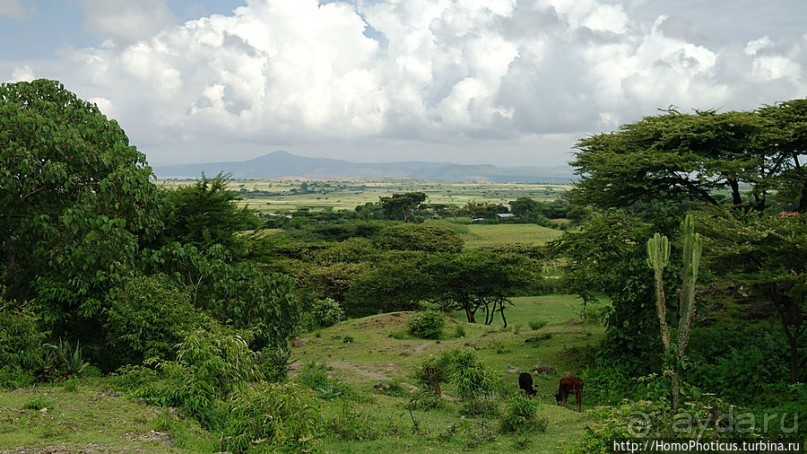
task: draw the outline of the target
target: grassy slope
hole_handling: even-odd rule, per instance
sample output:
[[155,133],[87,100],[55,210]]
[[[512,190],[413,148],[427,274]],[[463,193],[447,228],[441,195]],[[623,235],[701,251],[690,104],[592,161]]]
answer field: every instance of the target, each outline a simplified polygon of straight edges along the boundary
[[[447,399],[445,409],[427,412],[414,411],[424,433],[415,436],[407,409],[408,398],[387,396],[376,391],[373,384],[398,381],[407,389],[417,386],[412,374],[428,357],[453,348],[474,348],[481,359],[497,373],[507,393],[517,393],[517,370],[529,370],[536,362],[551,365],[561,373],[579,371],[580,347],[592,345],[601,338],[602,326],[578,324],[576,320],[580,302],[571,296],[515,298],[515,306],[508,310],[510,330],[502,331],[498,317],[493,326],[472,325],[462,322],[458,313],[447,325],[444,339],[439,342],[412,338],[404,333],[409,313],[387,314],[348,321],[331,328],[301,336],[293,349],[293,369],[299,371],[303,365],[314,362],[328,364],[333,375],[350,384],[357,393],[357,400],[322,401],[322,412],[326,419],[336,416],[345,404],[384,428],[385,436],[370,441],[346,441],[327,436],[323,440],[323,452],[361,453],[366,452],[465,452],[465,442],[478,436],[481,424],[495,433],[498,420],[461,419],[458,402],[451,400],[452,388],[446,387]],[[69,391],[62,385],[46,386],[0,393],[0,452],[24,452],[18,447],[47,448],[47,452],[74,452],[81,449],[102,452],[210,452],[215,446],[212,436],[163,410],[143,405],[126,398],[109,394],[110,379],[82,379],[77,390]],[[591,418],[585,411],[581,414],[555,406],[552,398],[559,376],[534,375],[541,404],[539,413],[549,419],[547,433],[530,436],[529,452],[559,452],[574,444]],[[498,436],[495,440],[479,445],[473,452],[509,452],[515,450],[512,436]],[[41,398],[51,406],[46,413],[24,409],[25,404]],[[552,337],[534,346],[523,341],[542,333],[552,333]],[[528,322],[543,319],[548,325],[536,331],[529,329]],[[465,338],[456,338],[456,325],[465,326]],[[456,436],[447,436],[451,427],[459,428]],[[344,343],[346,335],[354,338],[352,343]]]
[[[518,371],[531,369],[537,363],[550,365],[558,370],[559,375],[533,375],[541,404],[539,413],[549,419],[548,432],[531,436],[530,452],[556,453],[571,446],[580,438],[589,419],[585,411],[580,414],[555,406],[553,397],[560,374],[579,372],[581,353],[577,348],[595,344],[602,336],[602,326],[579,324],[577,316],[581,304],[574,297],[566,296],[515,298],[515,306],[507,312],[511,330],[502,331],[498,317],[493,326],[469,325],[456,317],[447,325],[443,341],[419,340],[405,334],[409,313],[388,314],[349,321],[326,330],[301,336],[294,351],[295,369],[312,362],[329,365],[333,375],[350,384],[371,402],[356,404],[358,409],[373,420],[409,429],[403,434],[371,441],[349,442],[325,439],[325,452],[378,452],[381,448],[393,452],[413,451],[420,452],[461,452],[465,451],[463,437],[444,437],[450,426],[463,424],[458,403],[450,403],[442,410],[427,412],[416,411],[415,416],[427,433],[425,437],[411,434],[412,423],[406,407],[408,398],[386,396],[372,390],[374,384],[398,381],[406,388],[415,388],[413,373],[428,358],[454,348],[474,348],[481,359],[496,372],[507,392],[516,393]],[[499,452],[515,450],[511,436],[499,436],[496,440],[476,448],[476,452]],[[542,333],[551,333],[552,337],[534,346],[523,341]],[[325,414],[336,414],[342,402],[324,402],[323,407]],[[549,325],[536,331],[531,330],[527,324],[532,320],[545,320]],[[465,326],[466,337],[456,338],[456,324]],[[352,343],[344,343],[346,335],[354,338]],[[450,400],[452,390],[449,386],[446,390]],[[488,421],[495,428],[498,421]]]

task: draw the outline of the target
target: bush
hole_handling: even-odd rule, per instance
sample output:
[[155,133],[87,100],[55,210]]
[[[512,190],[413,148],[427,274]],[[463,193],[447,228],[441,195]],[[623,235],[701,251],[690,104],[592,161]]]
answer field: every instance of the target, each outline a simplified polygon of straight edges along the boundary
[[216,328],[211,331],[199,329],[188,334],[179,346],[176,360],[158,362],[156,371],[144,367],[128,366],[120,370],[116,385],[153,404],[178,408],[183,415],[192,417],[207,429],[215,428],[222,416],[222,400],[235,391],[239,390],[248,382],[263,378],[255,359],[256,354],[249,349],[247,341],[237,334],[222,328]]
[[110,342],[116,353],[118,364],[138,364],[149,358],[157,358],[167,360],[174,359],[176,346],[189,331],[203,324],[203,316],[191,304],[189,295],[172,285],[163,277],[147,277],[141,276],[128,281],[121,287],[114,289],[110,295],[107,315],[106,328],[110,336]]
[[34,375],[44,370],[47,363],[45,342],[47,338],[47,333],[39,330],[35,313],[25,306],[15,307],[10,303],[0,300],[0,366],[0,388],[13,388],[30,385],[34,380]]
[[473,350],[462,350],[454,349],[443,354],[438,358],[427,361],[417,372],[416,378],[434,394],[441,395],[440,383],[448,381],[456,385],[459,396],[466,400],[472,400],[477,398],[490,396],[496,388],[497,381],[493,372],[478,360]]
[[443,314],[438,311],[432,310],[427,310],[415,314],[410,320],[408,324],[408,329],[409,333],[419,338],[426,339],[440,339],[442,336],[442,332],[445,325]]
[[537,411],[539,404],[538,400],[532,399],[522,396],[516,396],[509,400],[505,413],[501,420],[500,427],[501,432],[505,433],[526,432],[545,432],[548,423],[548,419],[537,415]]
[[374,440],[381,437],[382,432],[377,425],[374,417],[368,414],[359,412],[350,405],[342,404],[339,415],[325,422],[325,428],[327,433],[343,440],[358,441]]
[[472,417],[478,417],[495,418],[499,416],[496,401],[490,398],[483,397],[481,398],[473,398],[463,401],[460,413],[465,416]]
[[332,298],[316,299],[311,305],[304,317],[306,328],[310,331],[319,328],[324,328],[332,326],[345,319],[345,314],[340,304]]
[[252,387],[245,387],[234,393],[226,406],[226,417],[222,424],[222,450],[238,453],[247,452],[257,448],[270,452],[310,452],[315,449],[318,437],[322,428],[322,419],[316,402],[309,391],[294,383],[276,384],[263,383]]
[[348,385],[343,383],[338,379],[329,377],[327,366],[323,364],[309,363],[305,367],[300,376],[301,383],[315,391],[318,398],[325,400],[334,400],[338,398],[351,397],[355,396],[354,392]]
[[543,320],[530,320],[528,324],[532,330],[537,330],[547,325],[547,322]]
[[598,408],[594,413],[594,420],[600,422],[589,427],[581,442],[573,452],[578,453],[611,453],[611,441],[615,439],[644,438],[687,439],[697,438],[707,440],[722,438],[733,439],[748,439],[759,438],[758,429],[748,426],[749,421],[733,417],[744,413],[741,409],[728,405],[717,399],[712,398],[701,402],[688,402],[684,404],[678,414],[672,414],[668,403],[645,401],[632,402],[624,401],[618,405]]
[[265,347],[260,353],[258,363],[258,367],[263,376],[267,381],[274,382],[280,382],[284,381],[288,378],[289,360],[291,356],[291,351],[287,348],[277,348]]

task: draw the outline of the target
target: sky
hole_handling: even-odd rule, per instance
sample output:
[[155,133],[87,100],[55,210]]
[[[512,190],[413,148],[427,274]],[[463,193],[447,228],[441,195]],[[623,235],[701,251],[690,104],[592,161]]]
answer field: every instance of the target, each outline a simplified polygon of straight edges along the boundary
[[151,165],[247,160],[278,149],[301,155],[369,162],[416,160],[473,164],[555,166],[570,161],[576,140],[610,130],[673,106],[683,112],[745,110],[807,96],[807,0],[137,0],[0,0],[0,83],[46,78],[58,80],[81,98],[95,102],[107,117],[117,120]]

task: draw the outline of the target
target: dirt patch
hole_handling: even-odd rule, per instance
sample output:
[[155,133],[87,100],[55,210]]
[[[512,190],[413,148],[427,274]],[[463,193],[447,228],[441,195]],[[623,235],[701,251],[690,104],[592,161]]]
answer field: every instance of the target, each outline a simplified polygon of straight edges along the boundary
[[125,438],[130,441],[143,442],[156,441],[161,443],[167,446],[174,447],[172,436],[170,434],[153,430],[151,430],[147,433],[143,434],[126,434]]
[[0,454],[92,454],[99,453],[124,452],[120,450],[117,451],[111,450],[107,447],[100,445],[91,444],[78,449],[70,449],[65,446],[60,444],[46,447],[25,447],[17,448],[12,451],[0,451]]
[[367,365],[360,365],[341,360],[327,361],[327,365],[333,368],[347,373],[351,376],[359,378],[366,378],[374,380],[389,380],[393,376],[398,375],[398,367],[394,363]]
[[361,322],[359,326],[364,328],[381,329],[399,328],[407,324],[408,314],[404,313],[390,313],[388,314],[384,314]]

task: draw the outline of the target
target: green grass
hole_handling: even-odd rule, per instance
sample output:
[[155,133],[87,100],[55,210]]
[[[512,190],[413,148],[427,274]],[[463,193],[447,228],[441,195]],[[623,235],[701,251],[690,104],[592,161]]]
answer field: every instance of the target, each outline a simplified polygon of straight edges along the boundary
[[[505,331],[498,315],[491,326],[465,323],[463,312],[449,315],[442,341],[417,339],[405,332],[411,313],[405,312],[380,315],[346,321],[335,326],[299,336],[292,350],[292,376],[299,376],[305,365],[311,363],[324,364],[332,377],[346,383],[354,391],[350,397],[320,401],[321,411],[326,421],[337,417],[346,405],[364,418],[359,428],[373,431],[377,436],[358,441],[341,439],[333,434],[324,433],[321,440],[322,451],[328,453],[419,452],[459,453],[468,451],[467,443],[481,441],[480,432],[488,431],[496,437],[473,448],[472,452],[512,452],[516,450],[514,436],[498,434],[499,421],[495,418],[462,418],[453,386],[445,386],[443,408],[431,411],[414,410],[413,414],[422,431],[415,433],[408,409],[409,397],[418,386],[413,374],[427,359],[454,348],[473,348],[481,360],[496,373],[504,396],[497,402],[500,413],[505,408],[507,396],[518,394],[517,373],[538,363],[550,365],[558,370],[559,376],[533,375],[540,400],[539,415],[550,420],[545,434],[530,434],[526,452],[545,453],[561,452],[574,445],[594,417],[586,408],[580,413],[557,407],[552,396],[562,373],[580,372],[583,350],[601,340],[604,328],[600,325],[579,323],[580,299],[566,295],[547,296],[516,298],[506,312],[510,328]],[[0,393],[0,452],[22,448],[34,450],[125,452],[215,452],[217,436],[204,431],[187,419],[179,419],[167,410],[144,405],[133,399],[110,392],[111,378],[81,378],[76,389],[57,384]],[[403,392],[387,396],[373,385],[398,382]],[[544,320],[548,325],[532,331],[528,325],[531,320]],[[536,344],[524,341],[542,334],[552,335]],[[462,326],[465,336],[457,338],[457,326]],[[344,343],[345,336],[353,337],[353,342]],[[47,411],[26,408],[40,408],[44,405]]]
[[[140,404],[118,394],[107,391],[110,379],[81,379],[76,391],[69,391],[57,384],[4,392],[0,393],[0,452],[22,447],[44,451],[75,452],[87,449],[100,452],[138,452],[149,453],[210,451],[214,447],[211,436],[186,420],[180,420],[161,409]],[[46,403],[50,406],[35,410],[26,408],[41,405],[29,405],[33,402]]]
[[467,233],[460,234],[467,248],[476,248],[496,245],[503,243],[521,243],[539,245],[545,244],[560,237],[564,233],[558,230],[531,224],[471,224],[463,227],[467,227]]
[[[405,333],[410,313],[395,313],[350,320],[322,331],[319,338],[313,333],[304,334],[296,342],[298,346],[293,349],[294,373],[298,373],[304,364],[313,363],[329,365],[331,375],[351,385],[367,401],[357,407],[371,416],[371,420],[405,429],[404,433],[369,441],[349,442],[327,437],[323,439],[325,452],[374,452],[385,449],[391,452],[465,452],[465,441],[459,436],[447,437],[450,427],[464,424],[451,385],[444,389],[447,396],[445,409],[427,412],[414,411],[423,433],[419,435],[412,433],[413,425],[406,407],[407,398],[383,395],[372,387],[379,383],[400,382],[405,389],[416,389],[415,371],[427,359],[454,348],[473,348],[481,360],[494,370],[506,392],[514,394],[518,392],[518,371],[528,371],[537,363],[551,365],[560,373],[579,373],[584,349],[597,343],[605,330],[601,325],[579,323],[580,300],[573,296],[554,295],[537,297],[514,298],[514,305],[506,311],[510,328],[504,331],[499,317],[489,326],[465,323],[463,313],[452,314],[441,341],[417,339]],[[533,375],[540,400],[539,414],[550,419],[547,433],[532,435],[528,452],[560,452],[576,443],[592,418],[586,411],[581,414],[554,406],[553,396],[560,376]],[[514,440],[510,435],[498,435],[496,440],[475,448],[475,452],[512,452]],[[327,415],[337,415],[340,402],[323,402],[323,412]],[[525,341],[539,333],[549,333],[552,337],[535,345]],[[546,320],[548,325],[536,331],[528,329],[529,320]],[[455,334],[458,323],[464,327],[465,337],[457,338]],[[341,340],[350,334],[355,341],[346,345]],[[489,420],[495,430],[499,421]],[[514,327],[519,325],[523,326],[516,334]]]

